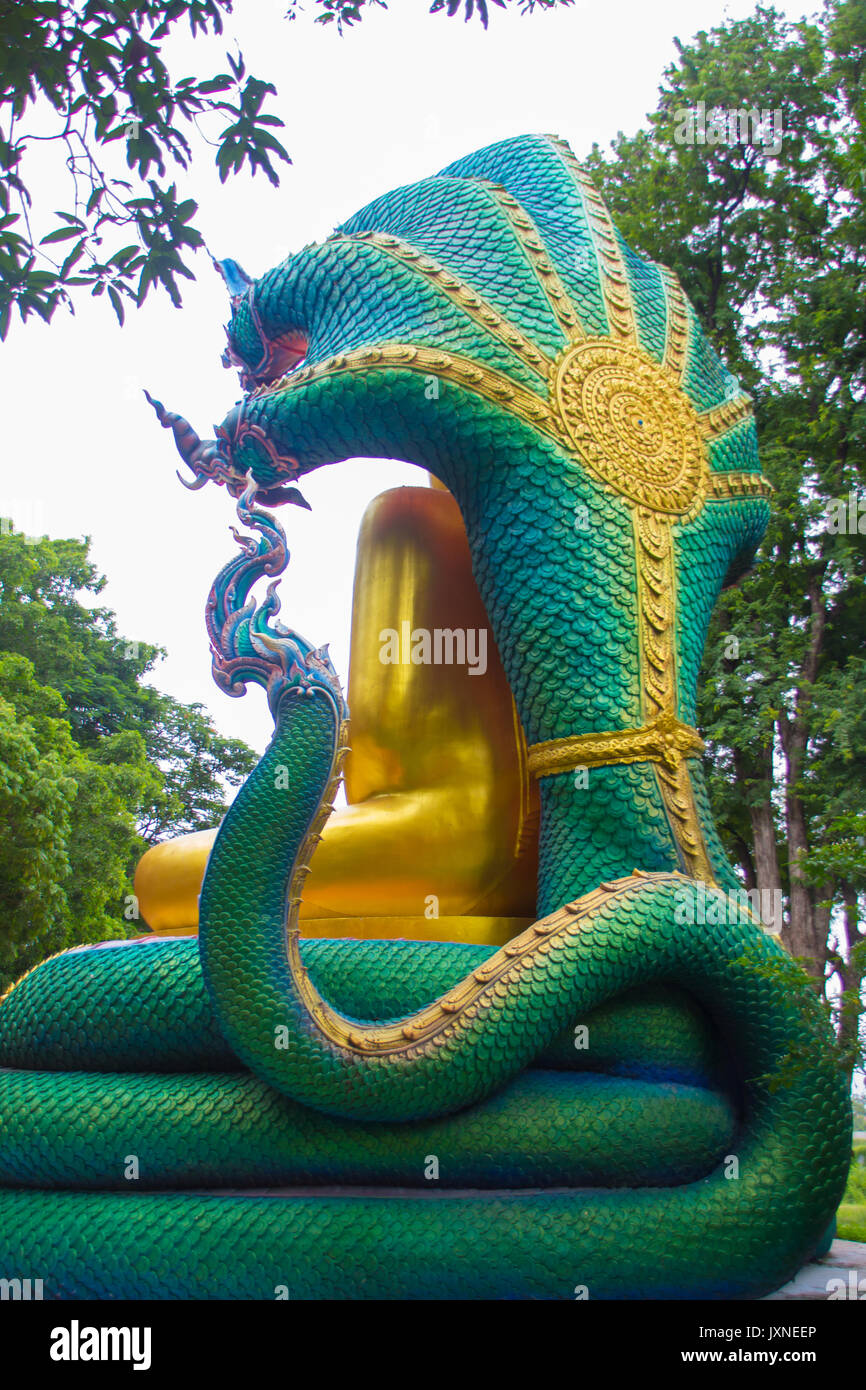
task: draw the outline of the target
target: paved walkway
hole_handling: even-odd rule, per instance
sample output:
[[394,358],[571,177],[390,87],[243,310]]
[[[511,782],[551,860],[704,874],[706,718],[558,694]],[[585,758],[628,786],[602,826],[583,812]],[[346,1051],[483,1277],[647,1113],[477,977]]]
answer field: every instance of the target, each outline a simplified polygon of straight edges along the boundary
[[805,1266],[794,1279],[773,1294],[767,1296],[766,1301],[796,1301],[842,1299],[858,1299],[866,1301],[866,1243],[836,1239],[826,1257]]

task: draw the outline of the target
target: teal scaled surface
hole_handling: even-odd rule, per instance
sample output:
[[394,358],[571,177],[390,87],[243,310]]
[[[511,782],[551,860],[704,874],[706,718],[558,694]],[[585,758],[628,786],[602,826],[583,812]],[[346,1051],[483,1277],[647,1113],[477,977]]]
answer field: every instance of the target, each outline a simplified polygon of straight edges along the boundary
[[[219,1030],[201,972],[196,938],[156,939],[99,947],[98,963],[99,993],[92,989],[95,964],[92,949],[73,950],[52,958],[24,978],[0,1009],[0,1057],[6,1067],[104,1072],[232,1070],[242,1066]],[[538,1068],[576,1070],[713,1088],[719,1084],[720,1068],[717,1039],[706,1015],[687,995],[667,985],[631,991],[574,1023],[535,1058]],[[494,954],[493,948],[462,943],[324,939],[302,941],[302,959],[319,991],[340,1011],[352,1017],[380,1020],[403,1017],[449,990]]]

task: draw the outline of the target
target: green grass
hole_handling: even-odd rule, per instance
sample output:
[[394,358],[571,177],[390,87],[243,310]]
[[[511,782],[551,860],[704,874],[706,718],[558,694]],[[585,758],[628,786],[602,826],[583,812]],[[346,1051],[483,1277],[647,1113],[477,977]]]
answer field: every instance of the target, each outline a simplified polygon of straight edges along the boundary
[[862,1242],[866,1243],[866,1203],[857,1204],[844,1201],[839,1209],[837,1216],[837,1237],[841,1239]]
[[866,1144],[861,1141],[854,1145],[854,1157],[849,1174],[849,1179],[837,1217],[837,1234],[839,1238],[856,1241],[866,1242],[866,1163],[857,1162],[860,1157],[866,1159]]

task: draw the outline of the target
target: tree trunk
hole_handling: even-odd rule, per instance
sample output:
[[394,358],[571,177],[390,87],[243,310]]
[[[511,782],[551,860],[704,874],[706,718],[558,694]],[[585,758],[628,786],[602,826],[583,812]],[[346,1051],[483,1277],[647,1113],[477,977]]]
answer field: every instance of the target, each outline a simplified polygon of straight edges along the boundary
[[[760,765],[747,764],[745,756],[738,750],[734,750],[734,770],[738,783],[745,788],[764,785],[767,795],[759,802],[748,807],[753,841],[753,856],[743,864],[748,888],[755,888],[759,891],[765,925],[780,933],[783,927],[781,881],[776,839],[776,828],[770,791],[773,781],[772,751],[768,748],[761,751]],[[764,904],[773,904],[771,914],[764,910]]]
[[843,990],[839,1015],[839,1040],[850,1071],[859,1061],[859,1043],[860,1021],[863,1012],[862,989],[866,968],[866,962],[855,948],[863,943],[859,927],[859,905],[857,891],[853,886],[846,884],[843,888],[844,912],[841,926],[845,937],[845,951],[846,959],[834,958],[834,966],[842,984]]
[[815,909],[816,896],[805,876],[801,859],[809,850],[807,820],[802,800],[798,792],[808,747],[808,719],[812,685],[816,677],[826,629],[826,609],[819,573],[811,577],[809,587],[811,618],[808,643],[804,655],[794,699],[794,710],[790,718],[784,709],[779,712],[778,729],[786,765],[785,814],[789,862],[789,921],[785,935],[785,942],[792,954],[802,959],[807,971],[823,989],[828,950],[827,931],[829,919],[819,921]]
[[[776,842],[776,831],[771,801],[768,800],[750,808],[750,817],[753,835],[756,884],[761,896],[762,914],[766,926],[776,933],[781,933],[783,926],[781,881]],[[771,904],[771,911],[767,912],[764,904]]]

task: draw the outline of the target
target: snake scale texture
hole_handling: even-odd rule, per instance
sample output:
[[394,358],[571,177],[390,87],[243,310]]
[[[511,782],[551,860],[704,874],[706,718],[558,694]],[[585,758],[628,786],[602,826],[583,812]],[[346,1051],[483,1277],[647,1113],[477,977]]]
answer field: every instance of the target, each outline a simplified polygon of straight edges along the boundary
[[[275,737],[225,818],[208,864],[200,905],[200,937],[76,948],[42,964],[11,989],[0,1007],[0,1275],[43,1278],[46,1298],[719,1298],[760,1296],[783,1284],[825,1240],[846,1179],[851,1109],[818,1006],[791,989],[781,947],[742,904],[711,819],[692,719],[705,634],[717,593],[747,569],[769,515],[749,402],[711,348],[673,273],[633,254],[564,142],[530,135],[481,150],[427,180],[388,194],[254,283],[224,270],[234,300],[227,359],[240,367],[246,395],[209,442],[156,402],[196,480],[227,484],[249,533],[210,591],[208,623],[218,684],[239,695],[251,680],[267,688]],[[447,943],[300,940],[296,916],[304,874],[334,796],[347,736],[347,711],[328,657],[279,623],[275,583],[257,607],[251,585],[286,567],[284,534],[265,507],[298,499],[293,482],[324,463],[367,456],[400,457],[432,471],[458,499],[477,575],[542,790],[537,924],[501,949]],[[779,1082],[792,1053],[808,1062]]]

